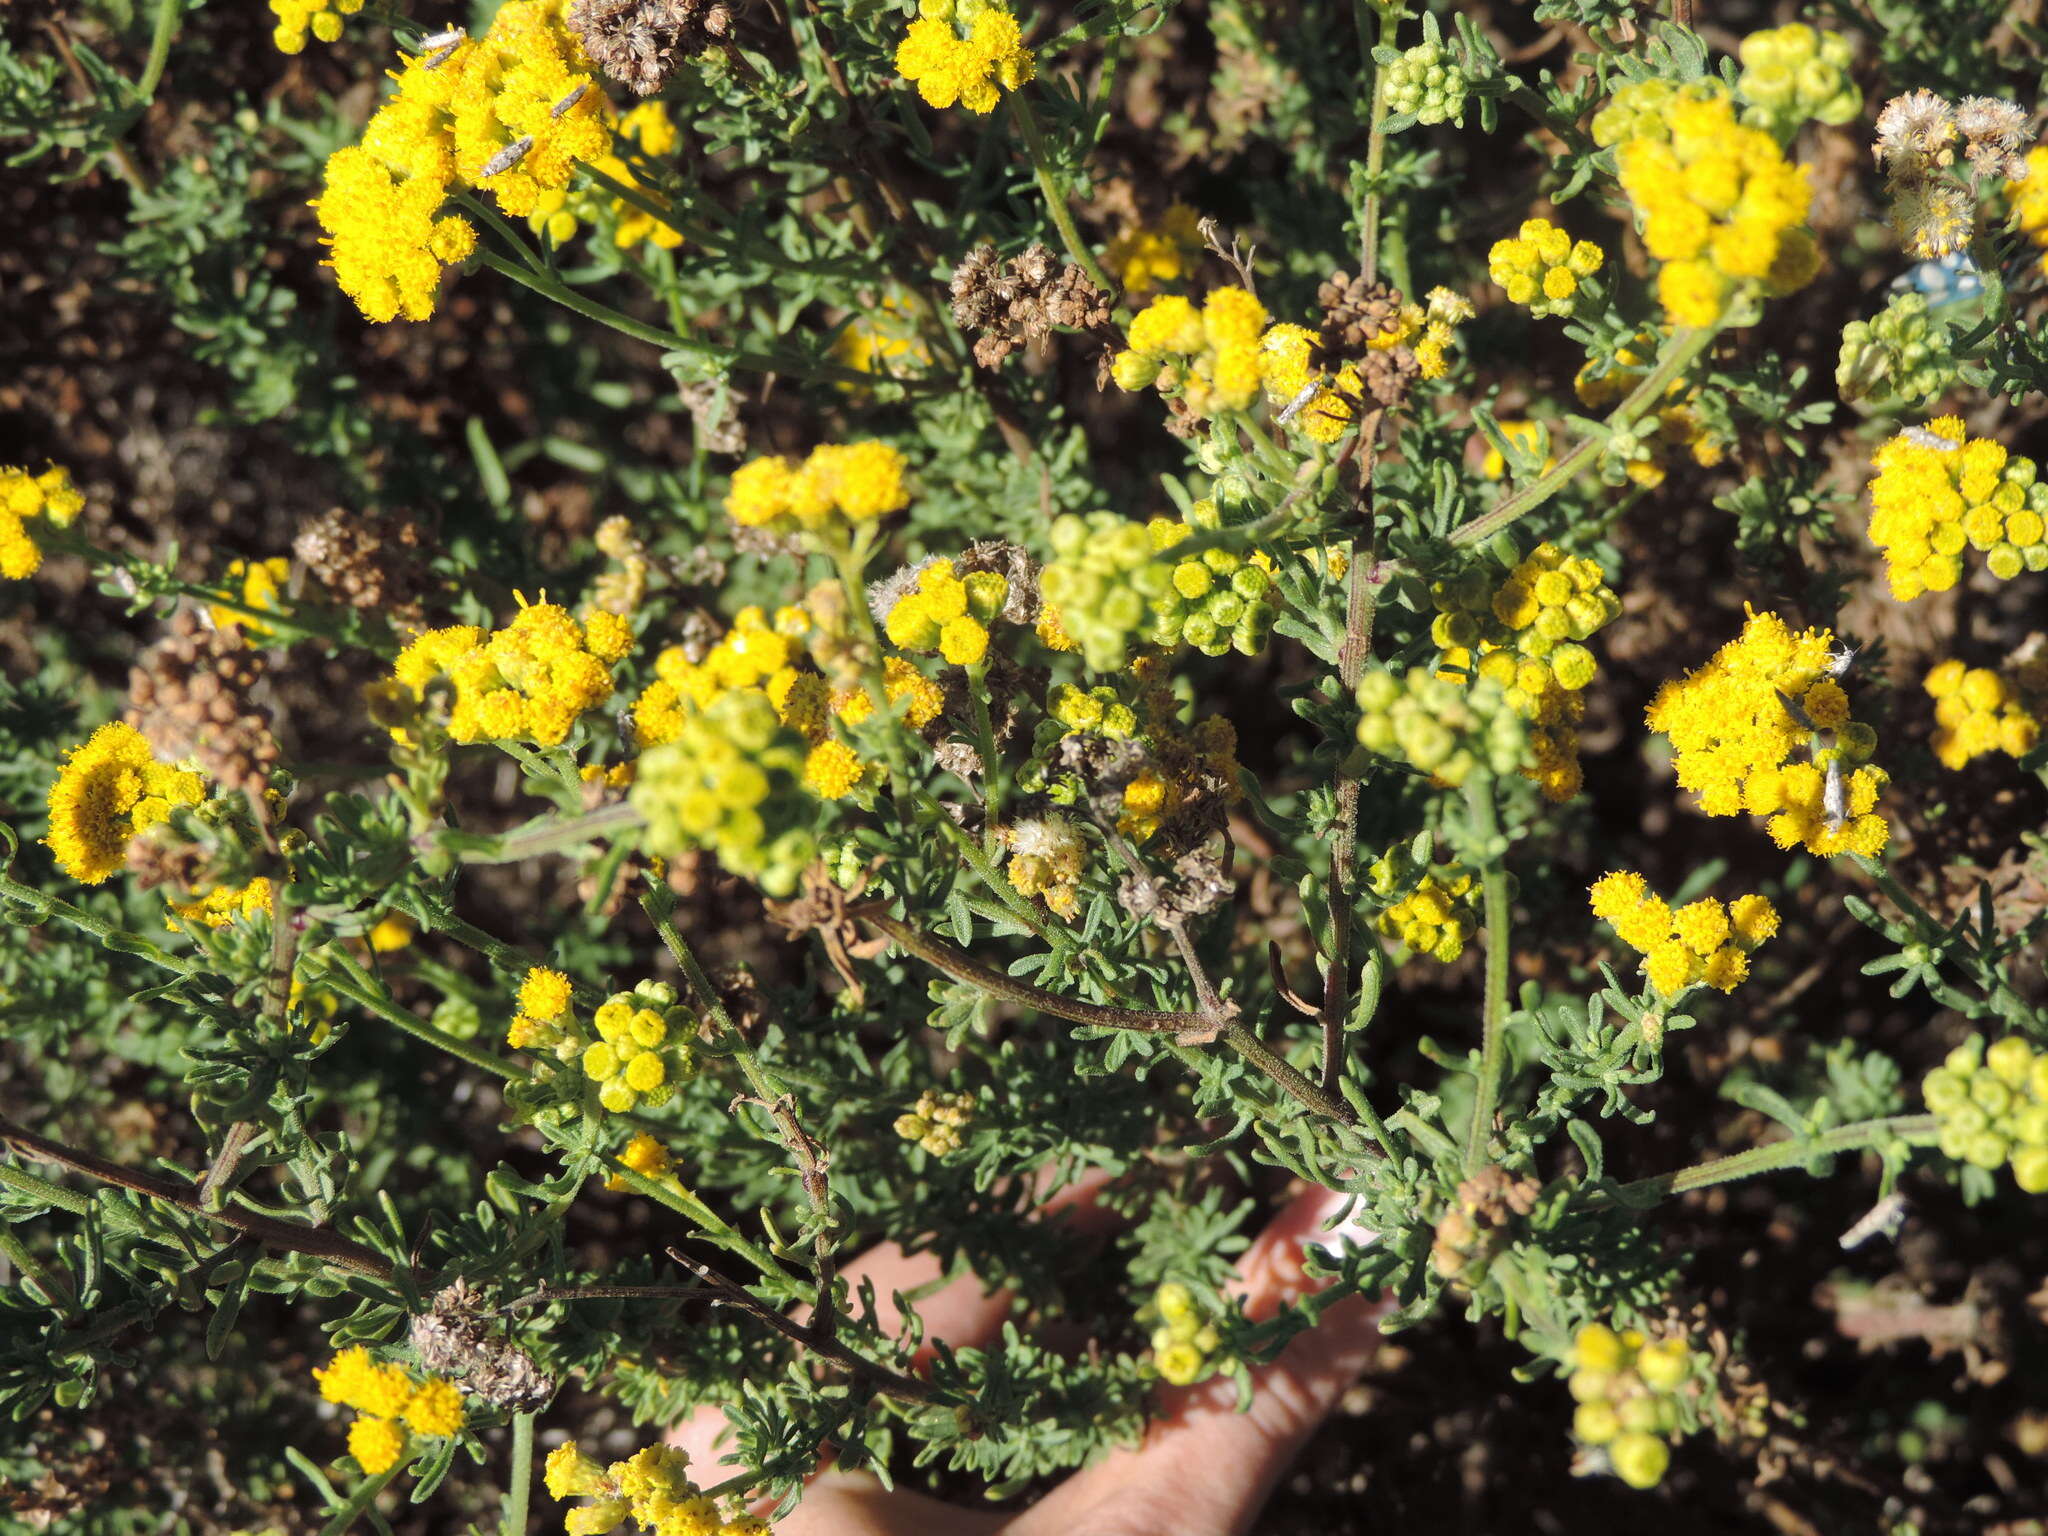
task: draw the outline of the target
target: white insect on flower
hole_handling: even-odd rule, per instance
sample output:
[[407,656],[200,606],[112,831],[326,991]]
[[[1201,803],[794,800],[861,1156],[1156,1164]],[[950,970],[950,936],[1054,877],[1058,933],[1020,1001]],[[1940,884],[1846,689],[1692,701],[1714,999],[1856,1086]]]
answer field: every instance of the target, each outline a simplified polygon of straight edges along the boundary
[[1895,1237],[1907,1210],[1907,1201],[1905,1195],[1895,1192],[1881,1200],[1840,1237],[1839,1244],[1844,1251],[1852,1250],[1880,1234],[1888,1238]]
[[533,147],[534,141],[532,136],[526,135],[515,140],[494,154],[482,167],[477,179],[484,180],[511,170],[520,162]]
[[1860,652],[1861,648],[1845,645],[1838,651],[1830,653],[1825,669],[1826,675],[1835,679],[1840,679],[1846,675]]
[[1959,452],[1961,444],[1923,426],[1906,426],[1900,434],[1917,446],[1940,452]]
[[421,67],[425,70],[437,70],[452,58],[465,40],[466,34],[461,27],[454,27],[422,39],[420,45],[422,56]]
[[1284,425],[1290,422],[1314,397],[1323,386],[1320,380],[1312,380],[1305,384],[1293,399],[1278,413],[1276,420],[1278,424]]
[[591,82],[586,80],[579,84],[567,95],[552,107],[550,117],[554,119],[560,119],[580,101],[590,88]]
[[1837,758],[1830,757],[1827,763],[1823,788],[1823,810],[1830,830],[1838,831],[1848,819],[1848,798],[1846,786]]

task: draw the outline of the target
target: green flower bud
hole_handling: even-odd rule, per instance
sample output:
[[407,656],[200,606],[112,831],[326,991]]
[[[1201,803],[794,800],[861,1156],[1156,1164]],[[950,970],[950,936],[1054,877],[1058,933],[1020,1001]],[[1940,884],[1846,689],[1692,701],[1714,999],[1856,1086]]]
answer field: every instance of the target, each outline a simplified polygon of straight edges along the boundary
[[1617,1437],[1609,1447],[1609,1454],[1617,1475],[1629,1486],[1646,1490],[1660,1482],[1668,1469],[1670,1458],[1669,1446],[1662,1440],[1648,1433],[1628,1433]]

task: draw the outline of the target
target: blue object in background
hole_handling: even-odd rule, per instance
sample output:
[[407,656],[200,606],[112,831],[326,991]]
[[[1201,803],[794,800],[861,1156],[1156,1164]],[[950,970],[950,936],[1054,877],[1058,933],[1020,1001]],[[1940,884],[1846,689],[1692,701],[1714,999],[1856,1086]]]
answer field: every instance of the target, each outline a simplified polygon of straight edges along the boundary
[[1960,250],[1944,256],[1920,261],[1892,281],[1890,288],[1895,292],[1917,291],[1925,295],[1932,309],[1978,297],[1983,291],[1983,278],[1967,251]]

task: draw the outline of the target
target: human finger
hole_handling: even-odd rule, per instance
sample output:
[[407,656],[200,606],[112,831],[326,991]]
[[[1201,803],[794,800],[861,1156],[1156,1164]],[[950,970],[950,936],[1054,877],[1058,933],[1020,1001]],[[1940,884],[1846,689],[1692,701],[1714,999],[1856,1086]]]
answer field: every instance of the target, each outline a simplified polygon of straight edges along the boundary
[[[1015,1523],[1016,1536],[1048,1536],[1077,1530],[1115,1532],[1120,1536],[1223,1536],[1248,1531],[1276,1481],[1379,1348],[1378,1320],[1392,1305],[1379,1298],[1350,1297],[1327,1310],[1314,1328],[1296,1337],[1275,1361],[1252,1372],[1256,1395],[1248,1412],[1235,1411],[1235,1386],[1226,1379],[1160,1393],[1161,1414],[1138,1447],[1117,1451],[1067,1481]],[[1373,1235],[1354,1225],[1330,1233],[1323,1229],[1345,1202],[1319,1189],[1292,1202],[1253,1243],[1239,1263],[1234,1289],[1255,1321],[1269,1316],[1320,1286],[1302,1268],[1309,1244],[1371,1241]]]

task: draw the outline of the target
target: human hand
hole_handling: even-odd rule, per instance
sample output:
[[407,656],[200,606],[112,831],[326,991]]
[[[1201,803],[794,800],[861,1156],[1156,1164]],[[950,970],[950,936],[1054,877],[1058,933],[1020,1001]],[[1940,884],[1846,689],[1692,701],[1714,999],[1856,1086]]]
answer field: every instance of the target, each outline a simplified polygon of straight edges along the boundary
[[[1377,1351],[1378,1321],[1392,1302],[1353,1296],[1328,1310],[1315,1328],[1295,1338],[1275,1361],[1252,1372],[1256,1392],[1249,1412],[1236,1412],[1234,1383],[1222,1377],[1188,1388],[1161,1387],[1156,1415],[1139,1446],[1119,1450],[1067,1478],[1033,1506],[1010,1514],[964,1509],[915,1492],[886,1490],[872,1474],[828,1468],[813,1478],[799,1507],[775,1525],[778,1536],[1135,1536],[1227,1536],[1248,1531],[1281,1474]],[[1230,1289],[1256,1321],[1319,1287],[1301,1268],[1305,1245],[1368,1242],[1371,1237],[1348,1220],[1332,1232],[1322,1229],[1343,1203],[1327,1191],[1314,1190],[1290,1203],[1246,1250]],[[919,1304],[927,1341],[919,1363],[938,1339],[956,1349],[980,1346],[998,1334],[1010,1308],[1007,1294],[985,1294],[973,1276],[961,1276]],[[937,1281],[941,1273],[937,1258],[884,1243],[853,1260],[844,1275],[853,1291],[872,1280],[885,1331],[900,1321],[888,1298]],[[723,1412],[709,1405],[678,1425],[668,1438],[700,1466],[715,1463],[725,1424]],[[1063,1191],[1055,1206],[1085,1205],[1088,1192]]]

